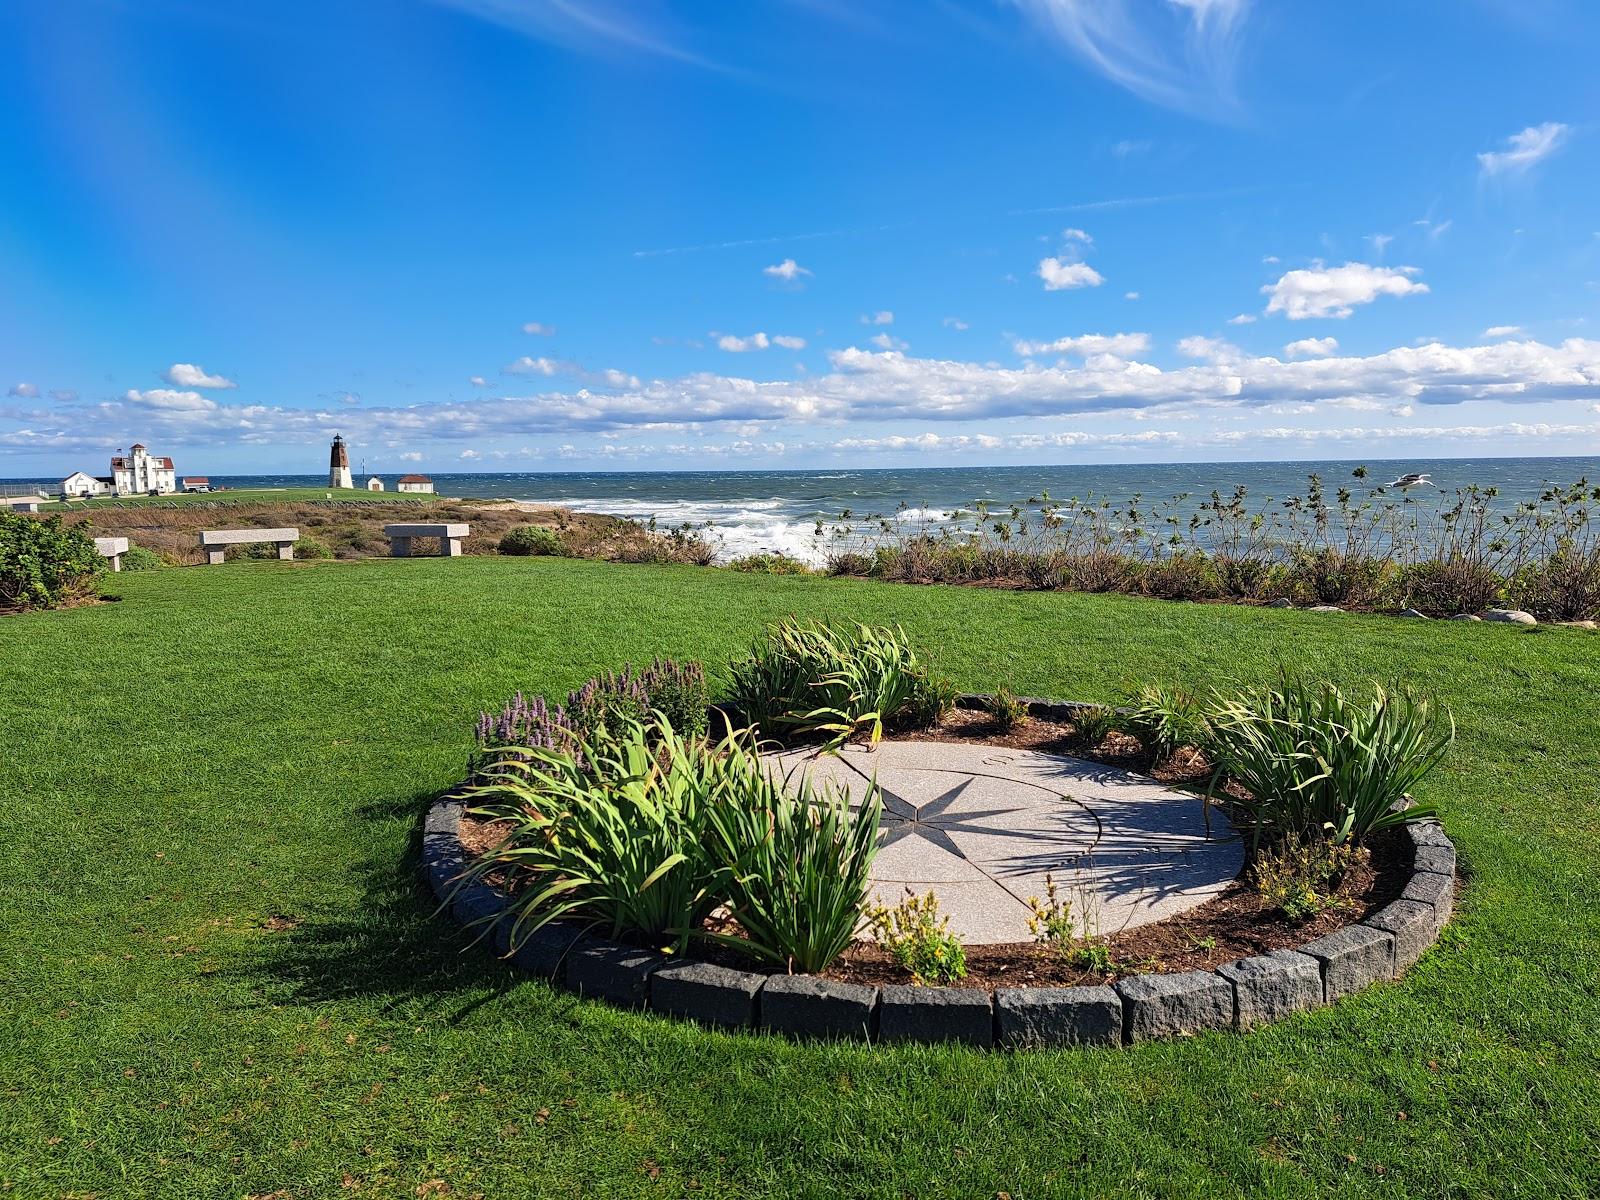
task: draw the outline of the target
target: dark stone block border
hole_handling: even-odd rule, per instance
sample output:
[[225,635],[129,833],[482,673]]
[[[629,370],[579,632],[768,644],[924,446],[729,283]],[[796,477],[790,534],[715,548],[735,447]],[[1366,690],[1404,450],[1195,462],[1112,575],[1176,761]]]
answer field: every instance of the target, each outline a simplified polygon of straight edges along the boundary
[[[1435,819],[1405,826],[1412,853],[1412,875],[1401,897],[1368,918],[1300,946],[1202,971],[1133,976],[1108,986],[982,990],[899,986],[867,987],[807,976],[760,975],[693,960],[679,961],[636,947],[594,938],[569,925],[549,924],[510,955],[511,964],[587,997],[630,1008],[647,1009],[727,1029],[761,1029],[794,1037],[929,1042],[952,1041],[983,1047],[1112,1046],[1221,1029],[1247,1030],[1339,999],[1380,981],[1397,978],[1433,944],[1453,912],[1456,890],[1456,848]],[[468,863],[458,832],[465,805],[459,795],[447,793],[435,800],[424,821],[421,862],[423,875],[442,907],[471,933],[484,934],[505,907],[506,895],[488,885],[453,886]],[[1081,703],[1026,699],[1033,715],[1068,720]],[[505,929],[495,926],[491,940],[501,955],[509,949]],[[979,708],[987,697],[962,695],[958,707]]]

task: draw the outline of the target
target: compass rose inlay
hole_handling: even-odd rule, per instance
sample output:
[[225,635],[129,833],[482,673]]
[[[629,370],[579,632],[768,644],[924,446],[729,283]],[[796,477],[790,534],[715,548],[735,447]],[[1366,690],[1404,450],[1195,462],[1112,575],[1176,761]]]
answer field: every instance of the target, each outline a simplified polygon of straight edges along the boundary
[[896,904],[907,892],[935,894],[954,931],[969,945],[1030,940],[1028,897],[1045,894],[1046,876],[1092,899],[1102,932],[1139,925],[1197,905],[1219,892],[1239,871],[1243,856],[1239,841],[1213,817],[1213,838],[1207,839],[1201,801],[1146,779],[1078,760],[969,744],[898,742],[867,749],[851,746],[834,756],[801,749],[773,757],[775,771],[792,782],[802,771],[860,803],[875,780],[882,800],[881,839],[871,875],[874,904]]

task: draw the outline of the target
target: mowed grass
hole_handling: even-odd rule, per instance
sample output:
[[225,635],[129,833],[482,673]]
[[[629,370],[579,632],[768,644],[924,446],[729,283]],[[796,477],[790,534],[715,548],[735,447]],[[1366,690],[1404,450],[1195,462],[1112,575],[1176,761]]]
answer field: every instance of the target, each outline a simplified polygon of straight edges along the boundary
[[403,493],[392,490],[370,492],[364,489],[342,489],[286,487],[282,488],[234,488],[204,493],[176,493],[156,496],[140,495],[96,498],[66,502],[53,500],[41,505],[41,512],[61,512],[110,508],[213,506],[250,503],[302,503],[332,500],[342,502],[436,501],[439,497],[429,494]]
[[[1600,1189],[1596,1126],[1600,1116],[1600,634],[1174,604],[1128,598],[903,586],[554,560],[485,558],[225,566],[116,577],[120,603],[0,620],[7,822],[0,869],[0,1197],[721,1196],[1586,1196]],[[1459,722],[1459,747],[1428,785],[1471,871],[1461,910],[1439,945],[1405,979],[1260,1032],[1110,1051],[989,1054],[954,1049],[811,1045],[719,1033],[594,1005],[513,976],[437,918],[415,878],[419,821],[430,794],[459,778],[474,714],[517,688],[559,694],[601,668],[662,653],[704,659],[716,679],[764,622],[790,612],[900,623],[965,687],[1110,701],[1136,682],[1262,681],[1283,666],[1352,685],[1405,680],[1448,703]]]

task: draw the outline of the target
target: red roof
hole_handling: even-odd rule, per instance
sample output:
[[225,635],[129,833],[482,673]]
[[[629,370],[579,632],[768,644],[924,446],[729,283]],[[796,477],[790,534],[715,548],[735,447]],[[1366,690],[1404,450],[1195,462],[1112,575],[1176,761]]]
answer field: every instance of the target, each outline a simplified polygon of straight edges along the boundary
[[183,477],[182,483],[186,484],[209,483],[208,477]]
[[429,476],[417,474],[407,474],[399,477],[397,482],[402,484],[407,483],[429,483],[433,482]]

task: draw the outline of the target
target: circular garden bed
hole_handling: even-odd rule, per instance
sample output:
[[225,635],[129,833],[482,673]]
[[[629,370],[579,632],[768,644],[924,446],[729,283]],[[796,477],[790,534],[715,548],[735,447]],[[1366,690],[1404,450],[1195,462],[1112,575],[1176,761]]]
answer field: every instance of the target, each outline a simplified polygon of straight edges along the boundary
[[[1456,853],[1437,821],[1416,822],[1375,835],[1318,914],[1296,926],[1238,878],[1245,856],[1225,810],[1169,785],[1207,778],[1206,764],[1176,756],[1155,767],[1160,779],[1126,769],[1156,766],[1133,738],[1094,734],[1086,705],[1021,700],[1030,719],[1003,727],[990,715],[995,698],[970,696],[932,728],[828,755],[804,748],[768,756],[771,771],[788,779],[803,771],[856,798],[875,780],[883,801],[882,836],[870,883],[878,905],[893,905],[901,892],[933,894],[966,954],[967,974],[953,986],[920,986],[880,947],[860,941],[817,976],[760,968],[726,946],[692,944],[681,957],[593,936],[574,926],[552,922],[513,946],[503,914],[510,899],[493,875],[461,881],[495,832],[467,818],[461,793],[439,797],[427,815],[422,862],[428,883],[457,920],[490,934],[515,966],[589,997],[737,1029],[758,1028],[796,1036],[959,1042],[980,1046],[1116,1045],[1216,1029],[1243,1029],[1321,1005],[1405,971],[1435,939],[1453,909]],[[1094,933],[1095,955],[1069,955],[1031,935],[1053,883],[1081,905],[1079,932]]]

